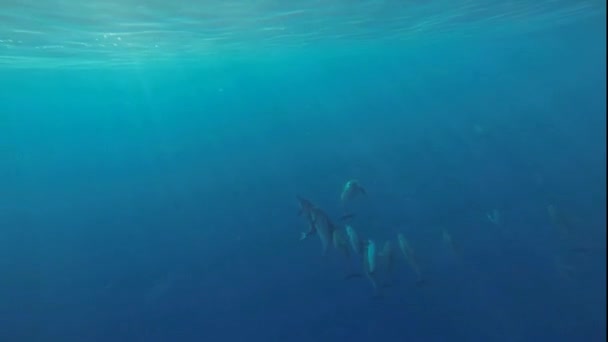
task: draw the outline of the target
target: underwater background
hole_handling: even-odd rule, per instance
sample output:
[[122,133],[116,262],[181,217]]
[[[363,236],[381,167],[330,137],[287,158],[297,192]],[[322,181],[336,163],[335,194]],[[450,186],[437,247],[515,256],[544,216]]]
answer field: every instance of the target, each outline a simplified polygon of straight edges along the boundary
[[[0,341],[606,341],[606,1],[383,0],[277,1],[147,1],[3,0],[0,4]],[[398,253],[393,279],[378,298],[365,278],[346,279],[345,274],[358,267],[354,255],[348,261],[333,248],[324,256],[318,238],[297,239],[308,228],[295,196],[303,196],[327,212],[337,226],[350,225],[364,238],[381,243],[404,234],[415,251],[425,283],[419,285],[405,259]],[[357,178],[367,193],[344,206],[339,197],[345,182]],[[345,213],[355,214],[347,222],[339,218]]]

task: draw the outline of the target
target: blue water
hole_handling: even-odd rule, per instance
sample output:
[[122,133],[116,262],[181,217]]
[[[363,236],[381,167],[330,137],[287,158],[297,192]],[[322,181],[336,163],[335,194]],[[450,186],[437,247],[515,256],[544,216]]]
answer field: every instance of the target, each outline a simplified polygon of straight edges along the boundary
[[[603,1],[249,1],[27,1],[0,3],[0,341],[512,341],[606,341],[606,7]],[[420,286],[401,254],[397,254],[394,278],[377,299],[367,278],[343,279],[359,266],[355,258],[348,262],[332,247],[324,257],[318,237],[297,241],[308,224],[298,213],[296,194],[312,200],[342,229],[345,211],[357,215],[346,223],[379,246],[403,233],[415,250],[425,283]],[[358,179],[368,193],[343,205],[339,200],[343,185],[350,179]],[[494,211],[498,214],[496,224],[487,218]]]

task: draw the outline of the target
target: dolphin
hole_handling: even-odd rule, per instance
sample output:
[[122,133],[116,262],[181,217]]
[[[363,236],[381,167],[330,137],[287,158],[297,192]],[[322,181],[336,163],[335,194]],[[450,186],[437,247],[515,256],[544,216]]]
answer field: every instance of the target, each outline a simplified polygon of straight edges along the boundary
[[373,289],[373,294],[372,298],[376,299],[381,297],[380,289],[377,284],[376,273],[375,275],[376,261],[376,251],[375,244],[372,240],[368,240],[364,248],[365,257],[363,259],[363,266],[365,275],[368,279],[372,285]]
[[302,232],[300,235],[300,240],[303,240],[316,233],[315,222],[313,213],[316,207],[311,201],[300,196],[296,195],[298,201],[299,207],[298,216],[304,216],[308,224],[309,228],[306,232]]
[[335,229],[333,232],[333,243],[335,248],[343,254],[344,254],[346,258],[350,258],[350,252],[348,238],[344,232],[340,229]]
[[377,252],[375,243],[371,240],[368,240],[367,243],[366,252],[366,256],[368,268],[368,272],[373,275],[374,274],[376,270]]
[[421,275],[420,268],[416,259],[414,251],[409,244],[407,240],[403,234],[399,232],[398,237],[398,241],[399,247],[404,257],[416,275],[417,280],[416,281],[417,284],[423,284],[423,279]]
[[314,229],[319,236],[322,244],[323,255],[326,255],[330,244],[332,243],[334,232],[336,229],[335,225],[324,211],[319,208],[314,208],[312,211],[312,215],[314,224],[313,225]]
[[362,254],[363,244],[355,230],[350,225],[346,225],[346,233],[351,247],[356,255],[361,256],[362,256]]
[[341,193],[341,200],[343,203],[356,197],[360,195],[366,195],[366,190],[360,185],[359,181],[353,179],[346,182]]

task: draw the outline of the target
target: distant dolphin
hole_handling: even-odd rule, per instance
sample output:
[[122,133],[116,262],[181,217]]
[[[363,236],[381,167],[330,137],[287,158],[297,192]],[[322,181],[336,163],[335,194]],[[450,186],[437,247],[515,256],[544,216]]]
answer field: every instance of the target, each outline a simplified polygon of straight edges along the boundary
[[385,274],[385,281],[383,285],[385,287],[391,286],[393,275],[395,260],[395,254],[392,241],[386,241],[381,252],[378,255],[380,263],[381,261],[382,270]]
[[395,260],[395,255],[393,247],[393,243],[390,241],[386,241],[384,245],[382,250],[379,255],[382,258],[384,266],[387,272],[390,273],[393,271]]
[[376,249],[375,244],[372,240],[368,240],[364,249],[364,253],[365,255],[363,259],[364,272],[366,276],[371,283],[373,287],[373,298],[380,298],[381,296],[380,290],[377,284],[376,273],[375,275],[376,267]]
[[460,254],[460,249],[458,245],[457,245],[449,232],[445,229],[443,229],[442,232],[442,238],[444,242],[449,246],[452,251],[452,252],[456,254]]
[[351,247],[357,256],[362,256],[362,250],[363,244],[356,232],[350,225],[346,225],[346,233]]
[[414,251],[409,244],[407,240],[403,234],[399,232],[398,237],[398,241],[399,247],[404,257],[416,275],[416,284],[422,284],[424,281],[421,275],[420,268],[416,259]]
[[374,274],[376,270],[377,252],[375,243],[371,240],[368,240],[366,250],[366,254],[368,269],[369,274]]
[[334,230],[336,230],[336,226],[325,212],[319,208],[315,208],[312,210],[312,214],[314,225],[314,229],[318,234],[322,244],[323,255],[326,255],[329,247],[333,240]]
[[300,236],[300,240],[303,240],[317,232],[316,231],[314,217],[313,213],[316,207],[311,201],[304,198],[298,195],[296,197],[298,201],[299,205],[299,209],[298,214],[300,216],[304,216],[307,221],[309,228],[307,232],[302,232]]
[[344,204],[347,201],[351,200],[359,195],[366,195],[366,190],[362,187],[358,181],[353,179],[354,180],[350,180],[345,184],[341,193],[341,200]]
[[335,248],[343,254],[344,254],[346,258],[350,258],[350,249],[349,245],[348,238],[344,232],[340,229],[335,229],[333,232],[333,243]]

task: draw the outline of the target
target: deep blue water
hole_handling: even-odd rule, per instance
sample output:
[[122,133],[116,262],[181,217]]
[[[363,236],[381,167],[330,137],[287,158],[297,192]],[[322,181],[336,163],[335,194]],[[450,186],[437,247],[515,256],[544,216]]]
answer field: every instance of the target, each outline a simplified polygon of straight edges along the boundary
[[[35,65],[4,59],[0,72],[0,341],[596,341],[606,340],[606,55],[605,14],[561,24],[517,31],[485,32],[481,27],[462,35],[437,35],[412,42],[374,39],[371,44],[314,42],[282,53],[280,44],[234,58],[172,59],[127,66],[57,67],[59,56],[37,57]],[[354,267],[333,249],[323,258],[318,238],[297,241],[307,222],[298,215],[297,194],[309,198],[341,225],[340,191],[346,180],[358,178],[368,193],[347,205],[356,215],[350,223],[364,237],[381,243],[404,233],[415,249],[426,283],[417,287],[412,269],[399,257],[394,283],[376,300],[367,279],[343,279]],[[546,206],[554,205],[571,227],[565,236],[551,219]],[[459,247],[456,253],[441,239],[445,229]],[[500,224],[492,224],[485,215],[495,209],[500,213]],[[2,57],[28,55],[26,49],[15,52],[5,46]]]

